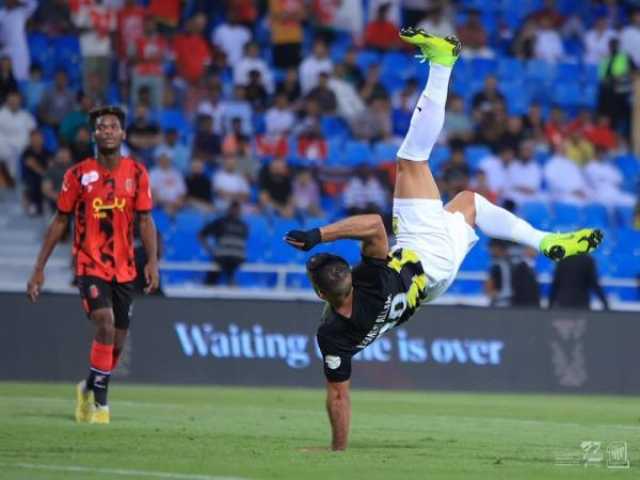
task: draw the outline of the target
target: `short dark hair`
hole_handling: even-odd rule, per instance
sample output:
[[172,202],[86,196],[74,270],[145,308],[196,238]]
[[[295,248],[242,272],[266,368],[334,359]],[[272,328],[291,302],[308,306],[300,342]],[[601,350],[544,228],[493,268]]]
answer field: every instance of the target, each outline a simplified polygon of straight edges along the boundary
[[306,268],[309,276],[315,288],[332,299],[337,299],[342,298],[349,294],[352,285],[349,280],[351,275],[350,267],[347,261],[341,257],[327,253],[321,253],[313,256],[307,261]]
[[113,115],[117,117],[120,123],[121,128],[125,129],[126,114],[120,107],[111,105],[111,106],[98,107],[94,109],[89,113],[89,117],[91,128],[94,129],[99,118],[106,115]]

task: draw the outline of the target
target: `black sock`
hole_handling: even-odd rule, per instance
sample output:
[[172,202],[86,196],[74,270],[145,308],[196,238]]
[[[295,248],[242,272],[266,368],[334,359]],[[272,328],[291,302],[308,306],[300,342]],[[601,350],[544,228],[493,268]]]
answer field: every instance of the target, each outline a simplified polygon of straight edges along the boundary
[[94,391],[95,404],[102,406],[107,406],[107,397],[110,374],[107,374],[91,369],[87,381],[87,389]]

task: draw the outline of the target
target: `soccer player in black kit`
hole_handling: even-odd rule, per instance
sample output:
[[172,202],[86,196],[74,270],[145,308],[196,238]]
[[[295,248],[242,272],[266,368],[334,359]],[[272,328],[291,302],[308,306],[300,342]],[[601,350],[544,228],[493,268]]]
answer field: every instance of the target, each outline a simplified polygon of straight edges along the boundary
[[322,354],[327,385],[326,406],[332,430],[332,450],[344,450],[347,446],[351,413],[350,396],[351,358],[385,332],[407,321],[421,305],[442,295],[453,281],[465,256],[478,239],[474,230],[476,226],[490,237],[513,241],[535,248],[553,260],[591,251],[603,240],[599,230],[586,229],[564,234],[555,234],[538,230],[506,210],[495,205],[476,193],[465,190],[444,206],[427,160],[444,124],[446,96],[452,68],[460,53],[461,45],[455,37],[439,38],[409,27],[399,33],[403,40],[420,48],[423,60],[430,62],[429,78],[413,114],[408,132],[398,152],[397,173],[393,206],[393,228],[397,244],[390,250],[383,222],[378,215],[357,215],[314,230],[296,230],[288,232],[285,239],[291,246],[307,251],[322,242],[330,242],[340,239],[354,239],[362,242],[362,261],[352,269],[342,257],[324,253],[311,257],[307,263],[307,271],[317,294],[326,304],[317,334],[318,345]]

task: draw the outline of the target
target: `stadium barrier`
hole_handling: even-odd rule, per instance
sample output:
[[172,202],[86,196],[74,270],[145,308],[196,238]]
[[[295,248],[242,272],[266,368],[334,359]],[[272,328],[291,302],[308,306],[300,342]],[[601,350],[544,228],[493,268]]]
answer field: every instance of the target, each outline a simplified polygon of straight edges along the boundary
[[[406,324],[391,331],[360,354],[353,364],[354,387],[483,391],[505,391],[640,394],[640,376],[636,371],[640,325],[636,314],[425,306]],[[160,383],[319,387],[323,385],[322,364],[316,345],[314,334],[322,305],[316,302],[292,301],[200,299],[171,299],[155,297],[139,299],[136,303],[130,343],[115,375],[125,381]],[[0,363],[0,380],[40,380],[71,381],[84,377],[87,367],[90,327],[81,310],[79,298],[67,295],[44,295],[36,305],[29,305],[24,295],[0,294],[2,309]]]

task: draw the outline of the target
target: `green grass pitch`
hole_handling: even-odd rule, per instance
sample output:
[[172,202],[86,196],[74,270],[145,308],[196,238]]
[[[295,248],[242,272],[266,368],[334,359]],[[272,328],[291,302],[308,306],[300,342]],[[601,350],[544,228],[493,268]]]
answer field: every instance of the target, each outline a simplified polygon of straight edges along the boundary
[[[350,450],[337,454],[318,449],[328,444],[329,430],[325,415],[323,390],[174,387],[126,385],[114,381],[111,394],[112,422],[109,426],[76,425],[72,419],[74,398],[72,385],[0,383],[0,479],[166,479],[192,480],[253,479],[368,479],[615,479],[640,478],[640,441],[640,403],[637,397],[465,394],[430,392],[383,392],[354,390],[352,396],[353,412]],[[580,442],[587,440],[600,441],[605,458],[608,442],[627,441],[631,468],[617,471],[601,466],[556,466],[556,455],[581,455]]]

